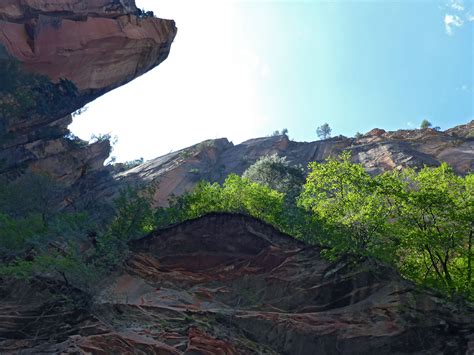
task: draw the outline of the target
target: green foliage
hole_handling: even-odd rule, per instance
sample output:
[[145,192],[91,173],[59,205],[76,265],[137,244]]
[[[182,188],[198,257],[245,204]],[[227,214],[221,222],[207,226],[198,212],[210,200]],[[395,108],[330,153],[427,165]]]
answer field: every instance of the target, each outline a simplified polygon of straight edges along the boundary
[[0,180],[0,210],[13,218],[21,218],[33,215],[39,215],[44,223],[48,223],[49,221],[57,211],[57,207],[60,199],[58,192],[61,188],[59,184],[50,179],[47,175],[39,174],[27,174],[17,179],[14,183],[9,183],[5,180]]
[[232,174],[227,178],[222,186],[216,183],[200,182],[192,192],[170,202],[170,208],[159,210],[156,216],[157,225],[165,226],[182,221],[198,217],[211,212],[229,212],[244,213],[263,220],[274,225],[278,225],[284,210],[284,194],[236,175]]
[[182,159],[186,159],[190,158],[193,154],[191,150],[187,149],[182,150],[179,154],[179,157]]
[[287,136],[288,138],[288,130],[287,128],[283,128],[281,131],[277,130],[276,130],[273,132],[272,132],[271,136]]
[[116,215],[104,233],[97,238],[97,246],[95,256],[95,261],[101,268],[110,269],[121,263],[128,253],[128,241],[141,237],[155,229],[154,218],[154,212],[152,208],[153,198],[155,187],[152,186],[144,190],[128,187],[120,192],[119,196],[115,201],[115,205]]
[[46,229],[41,216],[36,214],[21,218],[13,218],[1,212],[0,217],[0,260],[5,261],[9,261],[13,260],[17,257],[26,255],[28,251],[32,250],[37,243],[45,236]]
[[474,289],[472,271],[473,265],[474,178],[472,174],[463,177],[457,176],[445,163],[436,168],[425,167],[419,171],[407,169],[401,172],[393,172],[374,177],[369,176],[360,165],[351,163],[349,153],[343,153],[339,158],[329,158],[325,164],[311,163],[309,176],[299,199],[300,206],[312,213],[313,217],[318,220],[323,229],[323,235],[318,241],[327,247],[328,255],[335,256],[347,253],[372,256],[389,262],[398,267],[402,274],[416,282],[435,287],[449,295],[461,294],[474,299]]
[[116,144],[117,142],[117,137],[112,137],[110,133],[106,133],[108,134],[92,134],[90,139],[90,143],[99,143],[107,141],[110,141],[112,145]]
[[364,136],[361,132],[357,131],[355,135],[356,140],[357,139],[360,139]]
[[201,142],[195,146],[195,151],[198,153],[200,153],[207,149],[215,148],[215,141],[213,140],[208,140]]
[[432,127],[432,123],[425,119],[421,122],[420,127],[422,129],[424,129]]
[[87,212],[69,212],[58,210],[57,197],[60,187],[45,176],[41,175],[28,175],[14,183],[0,185],[0,276],[24,279],[32,279],[38,276],[60,278],[69,284],[87,291],[93,290],[98,278],[103,277],[126,257],[128,250],[127,242],[132,239],[140,237],[153,230],[156,226],[154,222],[155,215],[152,206],[153,187],[144,190],[128,188],[123,190],[115,202],[116,216],[105,228],[95,225]]
[[95,228],[87,212],[68,212],[59,210],[61,186],[53,181],[46,175],[34,174],[28,174],[11,183],[2,180],[0,187],[0,276],[4,276],[29,279],[39,276],[59,277],[76,286],[86,287],[91,284],[87,280],[94,280],[85,274],[91,267],[85,262],[88,256],[87,252],[79,253],[80,245],[87,244],[86,236]]
[[89,144],[88,142],[83,140],[71,132],[68,133],[68,134],[63,137],[65,138],[71,142],[73,146],[78,147],[85,147]]
[[305,174],[302,168],[291,166],[285,157],[280,157],[276,154],[262,157],[245,171],[242,176],[252,181],[278,191],[286,194],[287,199],[292,202],[300,192],[305,179]]
[[392,232],[389,218],[393,209],[386,195],[389,183],[380,179],[372,179],[360,164],[353,164],[350,160],[350,152],[344,152],[337,158],[328,158],[325,163],[309,163],[310,172],[299,200],[299,205],[321,220],[324,227],[325,237],[320,243],[329,246],[332,253],[337,254],[352,253],[360,255],[375,255],[389,260],[395,246],[394,240],[390,238]]
[[465,177],[458,176],[444,162],[439,168],[425,168],[418,172],[411,169],[407,169],[400,173],[394,174],[401,183],[401,189],[395,194],[395,200],[397,211],[395,224],[401,237],[401,250],[399,264],[401,272],[413,279],[450,292],[465,293],[474,296],[472,276],[474,217],[474,175],[470,174]]
[[324,123],[324,124],[318,127],[317,126],[316,132],[319,138],[323,140],[330,138],[331,136],[332,129],[330,127],[328,123]]
[[145,189],[132,188],[124,189],[115,201],[115,216],[106,226],[98,227],[85,211],[67,212],[58,210],[58,186],[45,176],[26,176],[14,183],[0,184],[0,276],[31,279],[38,276],[60,278],[67,283],[86,290],[92,290],[99,279],[114,270],[128,255],[128,241],[141,237],[154,230],[213,212],[229,212],[242,213],[258,218],[307,243],[320,245],[326,257],[337,258],[346,254],[380,259],[397,267],[404,276],[418,283],[437,288],[447,295],[461,295],[474,300],[473,266],[474,258],[474,175],[458,176],[445,164],[435,168],[426,167],[418,171],[411,169],[388,173],[373,177],[366,173],[361,165],[352,163],[350,152],[344,152],[339,157],[327,159],[325,163],[310,163],[308,176],[301,192],[304,172],[299,168],[290,167],[286,160],[275,155],[264,157],[249,168],[242,177],[230,174],[222,185],[201,181],[191,192],[169,200],[169,207],[154,208],[153,201],[156,187]]
[[64,110],[74,105],[78,97],[78,92],[76,86],[68,80],[62,79],[57,83],[53,83],[46,77],[41,75],[29,73],[21,69],[17,61],[13,60],[2,60],[0,64],[0,117],[26,117],[31,114],[48,115],[57,115],[58,111],[64,114],[68,114]]
[[138,166],[144,163],[144,158],[139,158],[134,160],[123,162],[123,170],[128,170]]

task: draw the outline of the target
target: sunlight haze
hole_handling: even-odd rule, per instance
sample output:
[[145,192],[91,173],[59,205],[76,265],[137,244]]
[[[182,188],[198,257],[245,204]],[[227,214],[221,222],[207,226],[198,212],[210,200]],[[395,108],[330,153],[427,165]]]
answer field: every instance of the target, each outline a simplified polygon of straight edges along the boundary
[[235,143],[288,128],[291,139],[309,141],[317,139],[315,128],[327,121],[333,129],[333,135],[353,136],[358,131],[365,132],[375,127],[389,130],[416,128],[424,118],[443,129],[473,120],[473,20],[472,1],[365,1],[225,1],[139,0],[137,6],[154,12],[156,16],[176,20],[178,33],[167,60],[150,72],[88,105],[88,111],[76,118],[70,130],[85,140],[93,134],[110,133],[119,139],[112,154],[120,162],[141,157],[148,159],[212,138],[226,137]]

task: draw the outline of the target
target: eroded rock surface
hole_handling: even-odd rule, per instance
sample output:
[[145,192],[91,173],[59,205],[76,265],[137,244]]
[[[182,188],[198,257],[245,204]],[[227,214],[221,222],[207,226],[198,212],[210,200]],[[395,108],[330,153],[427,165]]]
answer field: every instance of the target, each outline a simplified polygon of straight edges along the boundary
[[152,69],[166,59],[177,31],[174,21],[159,19],[138,9],[133,0],[92,0],[88,1],[66,0],[3,0],[0,6],[0,173],[14,175],[29,170],[46,173],[70,186],[84,176],[104,169],[103,164],[110,152],[110,146],[106,141],[90,146],[80,140],[64,138],[69,134],[68,126],[71,122],[70,114],[101,95],[130,81]]
[[156,233],[132,243],[132,252],[123,269],[110,277],[95,300],[81,309],[67,309],[60,301],[54,302],[46,290],[10,290],[10,296],[0,298],[0,353],[7,353],[67,353],[225,354],[470,354],[474,349],[474,312],[466,306],[460,308],[425,290],[417,290],[413,284],[404,280],[392,269],[369,260],[358,264],[345,260],[334,263],[322,259],[317,248],[307,246],[250,217],[227,214],[212,214]]
[[55,82],[64,79],[72,81],[81,92],[88,90],[104,90],[108,91],[129,81],[157,66],[168,56],[176,31],[174,21],[158,19],[152,16],[142,17],[134,1],[97,0],[93,1],[59,0],[55,1],[33,0],[7,0],[0,3],[0,42],[6,49],[8,54],[20,62],[24,68],[32,72],[44,75]]
[[[241,174],[252,164],[264,155],[276,154],[286,157],[291,164],[306,167],[309,162],[316,161],[321,162],[329,156],[336,156],[344,150],[352,150],[353,160],[363,165],[370,174],[377,174],[385,171],[407,167],[437,166],[442,162],[447,162],[460,175],[474,170],[474,120],[467,124],[441,132],[430,129],[416,130],[404,130],[389,132],[379,129],[374,129],[358,139],[341,136],[326,140],[311,142],[299,142],[291,141],[285,136],[267,137],[252,139],[236,145],[225,139],[205,141],[194,146],[153,159],[139,166],[116,175],[117,184],[149,184],[156,181],[158,187],[155,198],[159,204],[165,204],[170,195],[179,195],[192,189],[195,184],[202,179],[210,181],[222,182],[231,173]],[[113,193],[110,189],[102,192]]]

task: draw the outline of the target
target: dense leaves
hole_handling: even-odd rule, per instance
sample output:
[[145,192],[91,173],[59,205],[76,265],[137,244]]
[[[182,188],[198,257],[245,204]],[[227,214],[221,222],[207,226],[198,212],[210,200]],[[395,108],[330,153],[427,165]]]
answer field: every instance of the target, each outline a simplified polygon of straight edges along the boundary
[[272,155],[264,156],[252,165],[243,173],[243,177],[255,182],[266,186],[272,189],[285,193],[292,203],[301,191],[301,188],[305,180],[305,176],[303,168],[291,166],[285,157],[280,157],[276,154]]
[[303,191],[299,199],[299,205],[311,213],[322,222],[324,230],[320,243],[329,246],[332,254],[351,253],[362,255],[377,255],[385,259],[390,259],[393,254],[396,238],[391,238],[393,234],[392,225],[388,222],[393,208],[387,196],[388,182],[380,179],[373,179],[366,173],[361,165],[351,163],[349,152],[344,152],[338,159],[330,158],[324,163],[313,163],[309,165],[310,171]]
[[278,226],[284,218],[284,194],[268,187],[251,181],[231,173],[222,186],[216,183],[200,182],[192,192],[172,201],[169,208],[157,210],[156,224],[163,226],[198,217],[210,212],[227,212],[244,213]]
[[154,207],[155,186],[145,189],[124,189],[115,202],[115,217],[105,225],[96,226],[87,211],[65,212],[58,209],[57,186],[45,176],[30,176],[8,185],[0,184],[0,276],[23,278],[44,277],[60,278],[68,283],[86,290],[93,290],[98,280],[113,270],[127,257],[129,240],[142,237],[154,230],[213,212],[232,212],[248,214],[271,224],[280,230],[311,244],[318,244],[326,257],[334,259],[347,254],[364,257],[373,257],[394,265],[406,277],[418,283],[436,288],[449,296],[459,295],[474,300],[473,266],[474,260],[474,175],[458,176],[445,164],[435,168],[426,167],[418,171],[411,169],[371,177],[361,165],[352,163],[350,154],[346,152],[323,163],[311,163],[306,181],[301,187],[301,170],[289,167],[285,159],[274,156],[261,159],[241,177],[231,174],[222,185],[202,181],[189,193],[170,199],[168,207]]
[[418,174],[410,168],[396,175],[401,184],[401,190],[397,192],[394,198],[397,207],[395,224],[401,237],[401,243],[399,265],[402,272],[413,279],[450,292],[469,293],[474,297],[472,278],[474,215],[474,175],[470,174],[463,178],[455,174],[444,162],[439,168],[424,168]]
[[457,176],[445,163],[436,168],[425,167],[419,171],[407,168],[401,172],[393,172],[374,177],[368,175],[360,165],[351,163],[349,153],[343,153],[339,158],[329,158],[325,164],[315,163],[310,164],[310,172],[299,201],[300,205],[319,219],[324,229],[323,237],[319,236],[320,242],[330,247],[330,255],[353,253],[360,255],[369,255],[389,262],[398,267],[402,274],[417,282],[438,288],[450,295],[461,294],[473,298],[474,294],[472,270],[473,259],[474,201],[474,176],[470,174],[464,177]]
[[41,75],[25,72],[20,66],[18,62],[12,59],[7,60],[3,59],[0,63],[0,118],[6,119],[12,117],[26,117],[36,114],[50,116],[57,115],[58,111],[62,115],[66,115],[70,106],[80,106],[78,99],[78,91],[75,85],[71,81],[64,79],[60,79],[58,83],[53,83],[46,77]]

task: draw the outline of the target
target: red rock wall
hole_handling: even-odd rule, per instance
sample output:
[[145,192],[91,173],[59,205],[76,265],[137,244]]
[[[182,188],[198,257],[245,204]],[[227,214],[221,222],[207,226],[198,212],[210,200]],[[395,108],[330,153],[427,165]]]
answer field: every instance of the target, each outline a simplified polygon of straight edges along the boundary
[[117,5],[111,0],[99,0],[87,2],[67,0],[45,1],[17,0],[4,2],[0,6],[0,43],[4,45],[9,54],[21,62],[26,69],[47,76],[55,82],[62,78],[70,80],[82,91],[89,89],[104,89],[109,90],[128,82],[160,64],[168,55],[171,44],[177,32],[174,21],[158,19],[153,17],[141,18],[136,16],[137,9],[133,1],[127,1],[125,5]]

